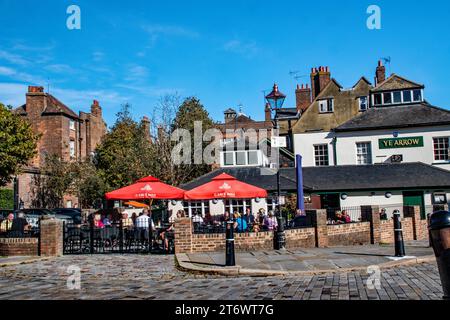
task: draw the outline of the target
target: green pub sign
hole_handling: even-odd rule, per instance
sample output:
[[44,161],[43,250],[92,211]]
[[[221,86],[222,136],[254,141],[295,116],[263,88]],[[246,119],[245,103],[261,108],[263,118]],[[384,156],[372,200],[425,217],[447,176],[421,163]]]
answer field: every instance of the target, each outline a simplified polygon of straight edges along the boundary
[[382,149],[405,148],[410,148],[423,147],[424,145],[424,140],[422,136],[420,137],[411,137],[395,138],[383,139],[379,139],[379,148]]

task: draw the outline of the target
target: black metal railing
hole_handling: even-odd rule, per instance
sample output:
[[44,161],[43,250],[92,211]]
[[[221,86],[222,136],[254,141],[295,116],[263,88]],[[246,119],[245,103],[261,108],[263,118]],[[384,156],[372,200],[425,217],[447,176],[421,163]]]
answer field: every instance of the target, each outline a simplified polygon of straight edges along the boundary
[[169,226],[158,228],[149,232],[149,228],[138,228],[133,225],[125,225],[121,220],[102,227],[97,227],[92,223],[87,223],[79,225],[73,224],[64,224],[64,254],[107,254],[116,253],[120,254],[125,253],[150,253],[161,252],[170,253],[174,252],[174,235],[172,231],[167,230]]

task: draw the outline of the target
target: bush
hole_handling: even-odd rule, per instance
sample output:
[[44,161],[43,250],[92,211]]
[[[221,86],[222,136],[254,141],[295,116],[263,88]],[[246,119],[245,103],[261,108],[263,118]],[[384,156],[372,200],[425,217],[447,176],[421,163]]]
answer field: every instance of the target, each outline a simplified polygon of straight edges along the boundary
[[0,209],[7,209],[11,210],[14,209],[14,193],[12,189],[0,189]]

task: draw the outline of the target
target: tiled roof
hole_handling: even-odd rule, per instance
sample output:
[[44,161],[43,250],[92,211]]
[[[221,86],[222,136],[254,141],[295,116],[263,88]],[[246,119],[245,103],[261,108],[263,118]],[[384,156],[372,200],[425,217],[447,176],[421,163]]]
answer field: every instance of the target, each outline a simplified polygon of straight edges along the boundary
[[[305,191],[314,192],[339,192],[363,190],[391,190],[422,189],[433,188],[446,189],[450,188],[450,171],[418,162],[413,163],[387,164],[338,166],[318,167],[309,167],[303,168],[303,181]],[[227,173],[242,181],[272,192],[277,190],[276,174],[268,175],[269,169],[249,167],[243,168],[222,168],[204,175],[180,187],[187,191],[208,182],[216,176],[222,173]],[[282,191],[296,192],[296,168],[281,168],[280,177]]]
[[48,114],[61,113],[66,115],[70,117],[78,119],[78,115],[67,106],[52,95],[48,94],[47,97],[47,106],[43,112],[43,114]]
[[401,106],[372,108],[365,112],[341,125],[334,129],[335,132],[370,130],[378,129],[411,127],[424,126],[443,125],[450,124],[450,111],[432,106],[426,103],[421,103],[419,104],[405,105]]
[[406,89],[421,88],[425,87],[423,85],[419,84],[404,78],[395,74],[392,74],[391,76],[384,81],[377,85],[372,91],[373,92],[391,90]]
[[[427,188],[450,188],[450,172],[440,168],[422,163],[418,162],[414,163],[388,164],[380,164],[360,166],[356,165],[346,166],[312,167],[304,168],[303,173],[304,183],[316,191],[337,191],[368,190],[383,189],[387,190],[392,189],[403,189],[414,188],[418,189]],[[294,169],[282,169],[282,175],[286,175],[292,179],[295,175]]]

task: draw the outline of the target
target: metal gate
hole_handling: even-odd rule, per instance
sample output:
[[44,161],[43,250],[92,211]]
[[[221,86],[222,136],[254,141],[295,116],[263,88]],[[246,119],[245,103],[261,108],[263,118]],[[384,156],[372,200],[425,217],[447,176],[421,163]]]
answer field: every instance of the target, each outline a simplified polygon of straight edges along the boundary
[[170,253],[174,251],[173,244],[173,235],[169,233],[165,233],[169,243],[168,250],[164,250],[163,242],[158,238],[158,232],[148,232],[148,229],[139,229],[132,227],[124,227],[121,221],[101,228],[95,227],[93,223],[79,225],[73,224],[64,224],[64,239],[63,244],[64,254],[87,254],[142,253]]

